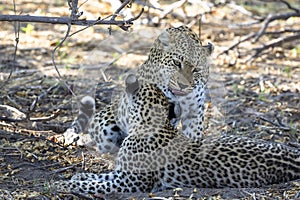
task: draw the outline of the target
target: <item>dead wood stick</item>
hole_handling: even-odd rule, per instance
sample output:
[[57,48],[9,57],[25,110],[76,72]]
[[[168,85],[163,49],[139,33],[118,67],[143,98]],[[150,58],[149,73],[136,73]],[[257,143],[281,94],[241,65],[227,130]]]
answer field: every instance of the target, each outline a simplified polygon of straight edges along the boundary
[[164,10],[162,14],[161,14],[159,18],[162,19],[166,17],[166,15],[170,14],[173,10],[182,6],[188,1],[186,0],[180,0],[180,1],[173,3],[169,6],[168,6],[166,10]]
[[55,170],[50,173],[53,174],[54,174],[63,172],[69,169],[71,169],[75,167],[75,165],[70,165],[72,166],[69,166]]
[[274,122],[262,116],[259,116],[260,119],[273,125],[280,128],[280,129],[288,131],[291,130],[291,127],[289,127],[285,125]]
[[30,117],[29,120],[32,121],[38,122],[43,121],[48,121],[56,118],[58,115],[60,111],[59,109],[55,111],[54,112],[54,113],[49,116],[39,117],[34,118],[36,117]]
[[38,117],[30,117],[28,120],[25,116],[25,118],[16,118],[6,117],[0,116],[0,121],[15,122],[22,122],[27,121],[27,120],[36,122],[45,121],[49,121],[56,118],[58,115],[60,111],[61,110],[58,110],[56,111],[52,114],[50,116]]
[[0,105],[0,108],[4,109],[8,111],[16,118],[22,119],[26,118],[26,114],[22,112],[16,108],[8,105]]
[[[63,24],[67,25],[69,22],[70,17],[53,17],[41,16],[21,15],[0,15],[0,21],[9,21],[28,22],[46,23],[57,24]],[[76,19],[78,20],[73,20],[71,21],[71,25],[87,26],[96,25],[115,25],[119,26],[130,25],[134,24],[132,19],[126,20],[94,20]]]
[[52,86],[45,91],[43,91],[40,95],[36,97],[32,103],[29,108],[29,111],[33,111],[36,107],[37,103],[40,102],[41,99],[45,96],[51,91],[59,86],[59,83],[56,83],[56,84]]

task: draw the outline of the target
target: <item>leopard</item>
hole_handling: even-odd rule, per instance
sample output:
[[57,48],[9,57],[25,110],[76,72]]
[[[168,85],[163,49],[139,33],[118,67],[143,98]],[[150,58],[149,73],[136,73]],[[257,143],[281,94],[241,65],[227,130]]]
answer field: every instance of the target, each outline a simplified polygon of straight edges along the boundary
[[[210,43],[203,45],[198,35],[189,28],[185,26],[181,26],[176,28],[172,27],[167,29],[161,33],[155,41],[151,49],[148,58],[137,70],[137,75],[140,81],[150,83],[155,83],[165,94],[168,97],[171,109],[169,115],[171,122],[174,127],[182,127],[180,132],[192,139],[202,139],[204,112],[204,103],[206,91],[206,87],[209,74],[210,58],[215,47]],[[95,142],[100,153],[117,153],[123,141],[128,135],[128,117],[126,95],[122,93],[109,104],[101,110],[96,112],[91,116],[90,110],[95,107],[92,97],[82,99],[80,113],[75,121],[69,129],[64,134],[68,144],[79,139],[78,135],[72,132],[78,133],[83,131],[84,127],[88,125],[87,131]]]
[[107,173],[96,174],[90,173],[82,173],[76,174],[69,180],[61,180],[54,183],[54,187],[60,192],[70,192],[99,195],[104,195],[114,193],[144,193],[155,192],[175,188],[255,188],[300,179],[300,150],[283,144],[237,135],[212,135],[202,140],[192,141],[172,126],[168,117],[170,108],[168,99],[156,84],[144,83],[138,80],[137,76],[130,74],[126,80],[126,96],[128,100],[129,116],[129,134],[123,142],[116,160],[117,165],[115,170]]

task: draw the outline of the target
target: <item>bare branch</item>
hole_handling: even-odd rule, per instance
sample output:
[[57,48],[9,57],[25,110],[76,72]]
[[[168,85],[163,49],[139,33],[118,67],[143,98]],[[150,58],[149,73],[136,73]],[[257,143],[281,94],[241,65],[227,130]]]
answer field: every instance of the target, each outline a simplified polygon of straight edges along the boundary
[[280,128],[281,129],[286,131],[290,131],[292,128],[286,125],[280,123],[278,117],[277,119],[278,123],[275,122],[269,119],[262,116],[259,116],[260,119],[273,125]]
[[72,0],[72,2],[69,1],[71,0],[68,0],[68,5],[70,6],[71,10],[70,18],[68,20],[68,28],[66,32],[65,36],[55,48],[53,49],[52,54],[52,62],[56,71],[58,75],[60,80],[62,80],[62,81],[65,86],[71,93],[71,94],[75,96],[74,92],[73,91],[69,85],[63,80],[61,75],[56,65],[55,58],[55,53],[58,48],[60,48],[69,35],[71,30],[71,25],[72,21],[77,20],[78,18],[77,14],[78,8],[77,9],[78,4],[78,0]]
[[115,20],[115,19],[123,8],[131,2],[133,0],[127,0],[123,2],[120,7],[116,10],[111,19],[111,20]]
[[60,112],[59,108],[58,110],[54,111],[54,113],[49,116],[39,117],[33,118],[35,117],[30,117],[29,120],[32,121],[38,122],[45,121],[49,121],[56,118],[56,116],[57,118]]
[[[19,15],[12,15],[0,15],[0,21],[25,22],[49,23],[56,24],[65,24],[69,26],[64,37],[60,42],[54,49],[52,52],[52,62],[60,80],[62,80],[61,75],[56,65],[55,58],[55,53],[58,48],[60,48],[67,38],[70,37],[71,25],[77,25],[86,26],[86,27],[72,34],[71,36],[91,26],[98,25],[117,25],[123,30],[127,31],[130,26],[133,25],[133,21],[139,18],[143,14],[144,8],[137,16],[127,20],[115,20],[115,19],[119,13],[124,7],[132,2],[132,0],[127,0],[117,9],[113,15],[106,18],[102,19],[92,20],[87,20],[83,19],[83,20],[78,19],[81,14],[78,14],[78,0],[68,0],[68,4],[70,8],[71,12],[69,17],[53,17],[41,16]],[[74,96],[73,91],[64,80],[63,83]],[[16,51],[18,42],[18,38],[16,34],[16,47],[15,51]],[[9,79],[12,73],[12,71],[8,78]],[[112,18],[109,20],[107,19],[110,17]],[[1,87],[6,83],[4,82]]]
[[260,30],[257,34],[254,39],[254,42],[257,42],[261,36],[265,33],[265,31],[267,28],[270,22],[271,23],[272,21],[279,20],[286,20],[290,18],[291,17],[300,17],[300,13],[290,12],[289,13],[271,14],[270,14],[265,18],[264,23]]
[[[70,20],[77,20],[78,18],[78,14],[77,16],[78,10],[77,6],[78,8],[78,0],[72,0],[70,5],[71,5],[71,11]],[[69,1],[71,0],[67,0]]]
[[260,55],[263,51],[268,49],[271,48],[281,45],[283,43],[298,40],[296,39],[300,39],[300,33],[298,34],[297,34],[290,36],[286,37],[273,40],[268,44],[258,48],[253,49],[255,50],[255,54],[249,59],[248,60],[247,62],[258,57],[258,55]]
[[[51,17],[41,16],[21,15],[0,15],[0,21],[10,21],[29,22],[45,23],[60,24],[66,24],[66,26],[69,22],[69,17]],[[71,25],[87,26],[98,25],[118,25],[116,26],[132,25],[134,20],[136,19],[136,17],[128,20],[100,20],[86,20],[84,19],[80,20],[80,19],[71,21]]]
[[56,118],[60,113],[60,111],[59,109],[53,112],[54,113],[49,116],[39,117],[31,117],[27,118],[25,113],[24,113],[13,107],[4,105],[0,105],[0,108],[5,109],[11,113],[12,113],[13,116],[12,117],[0,116],[0,120],[2,121],[11,122],[24,122],[29,120],[30,121],[38,122],[43,121],[49,121]]
[[[12,65],[7,65],[11,67],[11,69],[9,74],[6,80],[1,83],[0,88],[1,89],[10,79],[14,70],[15,65],[16,61],[17,50],[18,48],[19,38],[20,26],[20,22],[14,22],[15,39],[15,45],[13,59]],[[16,7],[15,0],[13,1],[14,7],[14,12],[16,15]]]
[[255,33],[251,33],[247,35],[244,39],[240,40],[229,47],[225,50],[218,54],[217,57],[218,57],[223,54],[226,54],[231,50],[235,48],[241,44],[242,43],[252,38],[257,34]]
[[286,5],[289,9],[293,10],[297,13],[300,13],[300,10],[290,5],[290,3],[284,0],[278,0],[281,2]]

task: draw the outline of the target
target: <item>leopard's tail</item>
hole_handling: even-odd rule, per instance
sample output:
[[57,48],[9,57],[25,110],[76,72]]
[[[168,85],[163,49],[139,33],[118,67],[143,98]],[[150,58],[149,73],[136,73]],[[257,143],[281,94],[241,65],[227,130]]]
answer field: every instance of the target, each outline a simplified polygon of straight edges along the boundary
[[93,114],[95,111],[95,100],[93,97],[89,96],[85,96],[81,99],[79,107],[79,111],[78,115],[71,125],[64,133],[64,143],[68,145],[79,140],[79,134],[83,132],[88,128],[90,119],[91,119]]

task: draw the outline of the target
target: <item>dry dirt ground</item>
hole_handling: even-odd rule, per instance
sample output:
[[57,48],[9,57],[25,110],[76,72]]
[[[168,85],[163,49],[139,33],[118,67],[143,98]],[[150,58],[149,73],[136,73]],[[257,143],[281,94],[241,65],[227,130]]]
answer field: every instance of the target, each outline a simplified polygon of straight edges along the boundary
[[[122,86],[122,81],[127,73],[132,72],[145,60],[152,43],[162,29],[171,25],[175,26],[183,24],[172,15],[154,26],[141,25],[148,17],[143,18],[134,25],[132,32],[125,32],[113,26],[111,36],[106,26],[97,26],[78,33],[68,38],[63,46],[55,54],[55,60],[62,78],[60,80],[52,64],[51,57],[52,50],[64,36],[67,26],[49,24],[21,23],[21,28],[17,53],[14,61],[15,41],[14,23],[1,22],[0,35],[0,144],[0,199],[92,199],[97,197],[74,194],[58,194],[50,186],[52,182],[64,178],[69,178],[76,173],[85,171],[98,173],[113,169],[113,158],[109,155],[99,155],[92,149],[76,146],[65,146],[62,142],[62,133],[69,127],[76,115],[78,99],[86,94],[97,95],[99,108],[108,103],[110,99]],[[284,44],[269,51],[251,63],[243,63],[243,58],[236,60],[238,51],[231,51],[227,54],[218,55],[253,29],[243,28],[228,28],[230,23],[242,21],[240,13],[234,13],[236,18],[232,18],[232,10],[225,6],[219,8],[208,14],[202,24],[201,37],[205,45],[210,40],[215,46],[215,54],[212,61],[211,76],[209,88],[209,97],[206,104],[206,134],[219,134],[225,132],[284,143],[299,148],[300,140],[300,41],[294,41]],[[266,188],[224,189],[200,189],[194,190],[183,188],[183,192],[165,191],[155,194],[126,194],[107,197],[109,199],[188,199],[279,199],[300,199],[300,180],[273,186]],[[60,1],[50,4],[46,2],[39,4],[32,1],[23,1],[16,6],[18,10],[26,13],[57,16],[68,15],[69,11],[64,3]],[[82,9],[88,10],[87,17],[91,17],[99,10],[104,10],[108,13],[113,12],[109,4],[99,3],[93,6],[87,3]],[[296,20],[272,24],[272,28],[276,30],[284,24],[300,29],[300,24]],[[13,8],[11,4],[0,3],[0,10],[5,14],[13,14]],[[239,51],[246,52],[256,47],[249,42],[241,46]],[[66,84],[73,90],[76,96],[72,95]],[[82,27],[72,27],[73,33]],[[196,24],[192,27],[197,33],[198,29]],[[197,9],[192,6],[186,9]]]

